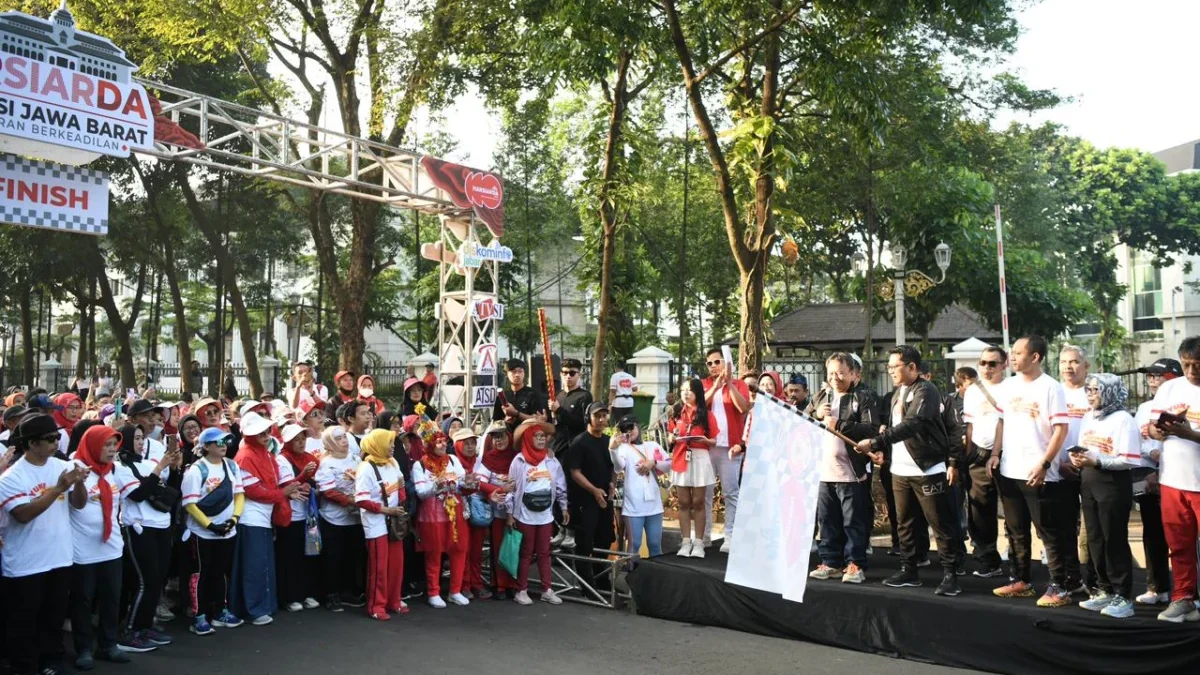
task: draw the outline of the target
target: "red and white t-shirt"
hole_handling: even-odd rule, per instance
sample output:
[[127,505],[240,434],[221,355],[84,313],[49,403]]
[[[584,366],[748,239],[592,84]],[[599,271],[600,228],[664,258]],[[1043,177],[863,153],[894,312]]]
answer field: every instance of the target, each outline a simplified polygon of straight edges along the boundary
[[[1031,382],[1020,375],[1008,378],[997,389],[1003,424],[1002,450],[1000,468],[1002,476],[1023,481],[1027,480],[1031,472],[1042,465],[1055,425],[1068,425],[1068,414],[1062,384],[1044,373]],[[1061,480],[1057,460],[1047,470],[1045,480],[1049,482]],[[1058,462],[1067,459],[1065,442],[1059,451]]]
[[632,393],[633,395],[636,385],[636,379],[630,374],[624,371],[614,372],[610,379],[610,389],[615,391],[615,396],[612,405],[615,407],[627,408],[633,406]]
[[[1200,492],[1200,444],[1170,435],[1164,442],[1159,465],[1159,480],[1162,485],[1190,492]],[[1152,418],[1156,421],[1162,411],[1166,411],[1186,417],[1193,431],[1200,429],[1200,387],[1192,384],[1185,378],[1177,378],[1162,384],[1153,400]]]
[[[399,496],[404,484],[402,472],[395,464],[378,466],[382,486],[374,471],[375,466],[363,461],[357,470],[355,485],[355,501],[369,501],[384,506],[383,492],[386,488],[388,507],[402,506]],[[387,534],[386,520],[384,515],[363,510],[361,516],[365,538],[373,539]]]
[[[291,522],[303,521],[307,519],[309,501],[307,497],[300,497],[298,492],[296,495],[289,499],[291,510]],[[296,474],[291,463],[282,454],[276,455],[276,461],[279,468],[279,483],[281,486],[296,479]],[[303,466],[299,468],[303,471]]]
[[1072,388],[1065,385],[1063,387],[1068,419],[1068,432],[1063,444],[1064,450],[1081,444],[1079,441],[1082,422],[1085,415],[1093,409],[1088,402],[1084,387]]
[[[119,523],[119,512],[121,496],[137,487],[138,483],[134,480],[121,485],[116,471],[110,471],[102,480],[97,473],[89,473],[84,482],[87,492],[87,500],[83,509],[69,509],[72,529],[73,560],[75,564],[90,564],[110,561],[121,557],[123,553],[123,540]],[[104,516],[100,498],[100,489],[108,489],[113,496],[110,516],[112,525],[111,533],[107,541],[102,541]]]
[[[198,502],[220,486],[224,482],[227,468],[235,498],[222,512],[209,518],[212,523],[221,524],[232,518],[235,509],[236,495],[244,493],[242,475],[238,466],[232,459],[223,458],[224,468],[219,464],[213,464],[204,458],[193,463],[184,474],[181,488],[183,495],[181,504],[185,507]],[[236,535],[236,529],[221,538],[203,527],[189,515],[187,519],[187,528],[193,535],[205,539],[229,539]]]
[[[355,498],[357,470],[362,460],[348,454],[340,459],[327,455],[321,459],[315,478],[318,490],[323,493],[331,490],[335,490],[345,495],[353,502]],[[320,497],[319,502],[319,514],[322,519],[331,524],[341,526],[360,525],[359,509],[353,505],[346,507]]]
[[1151,458],[1151,453],[1156,450],[1161,452],[1163,448],[1163,442],[1151,437],[1149,431],[1150,427],[1153,423],[1152,416],[1157,420],[1157,415],[1153,415],[1154,400],[1148,400],[1139,405],[1135,415],[1135,421],[1138,427],[1141,438],[1140,450],[1141,454],[1141,461],[1140,466],[1148,468],[1157,468],[1159,463]]
[[[992,384],[980,380],[968,387],[963,397],[963,421],[972,425],[972,433],[971,440],[974,445],[982,449],[990,450],[994,448],[996,427],[1001,418],[1000,411],[997,406],[1001,404],[999,398],[999,388],[1004,383]],[[991,403],[980,387],[984,388],[996,402],[996,406]]]
[[[1136,467],[1141,464],[1140,445],[1141,440],[1137,425],[1132,415],[1123,410],[1118,410],[1098,420],[1095,411],[1089,411],[1082,420],[1078,445],[1087,449],[1087,456],[1103,463],[1102,468],[1115,469]],[[1105,466],[1114,459],[1125,465]]]
[[[243,513],[238,525],[253,527],[272,528],[273,504],[260,502],[247,498],[244,504]],[[247,488],[260,483],[259,478],[251,473],[239,467],[243,488]]]
[[[13,578],[28,576],[73,565],[72,531],[70,521],[68,493],[64,493],[41,514],[27,523],[20,523],[14,518],[9,518],[4,534],[4,546],[0,549],[3,577]],[[51,456],[43,466],[35,466],[22,456],[0,478],[0,507],[7,513],[22,505],[30,503],[57,485],[60,476],[71,469],[72,463]]]

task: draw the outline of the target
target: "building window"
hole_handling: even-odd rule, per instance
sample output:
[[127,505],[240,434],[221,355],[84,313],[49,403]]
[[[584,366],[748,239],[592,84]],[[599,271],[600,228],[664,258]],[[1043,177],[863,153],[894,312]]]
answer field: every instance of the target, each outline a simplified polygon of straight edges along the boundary
[[1163,321],[1159,318],[1163,309],[1163,294],[1160,268],[1156,267],[1152,256],[1140,251],[1135,251],[1132,259],[1133,328],[1135,332],[1163,330]]

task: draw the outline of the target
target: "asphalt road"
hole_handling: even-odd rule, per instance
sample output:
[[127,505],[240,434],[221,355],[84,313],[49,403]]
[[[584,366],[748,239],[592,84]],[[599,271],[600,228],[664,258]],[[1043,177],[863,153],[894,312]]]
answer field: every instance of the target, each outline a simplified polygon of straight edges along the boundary
[[291,675],[346,673],[377,675],[416,671],[437,675],[585,675],[629,675],[635,672],[669,675],[708,675],[842,672],[896,675],[945,675],[975,672],[941,667],[805,643],[671,622],[567,603],[554,607],[539,603],[525,608],[510,602],[479,601],[466,608],[433,609],[415,602],[411,614],[383,623],[370,620],[356,610],[334,615],[323,610],[279,614],[271,626],[220,630],[212,636],[196,637],[186,632],[186,623],[178,620],[167,628],[177,643],[154,653],[135,655],[133,664],[118,666],[99,662],[94,673],[129,675],[211,675],[215,673],[285,673]]

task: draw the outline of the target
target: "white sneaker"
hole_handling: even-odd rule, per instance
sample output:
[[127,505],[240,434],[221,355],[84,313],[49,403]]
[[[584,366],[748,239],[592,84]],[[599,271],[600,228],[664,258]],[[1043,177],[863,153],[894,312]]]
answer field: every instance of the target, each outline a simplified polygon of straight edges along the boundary
[[719,552],[727,554],[731,552],[731,534],[726,534],[724,537],[723,542],[719,550]]
[[164,604],[159,604],[155,613],[155,619],[161,623],[167,623],[172,621],[176,618],[174,613]]
[[450,601],[460,606],[466,606],[470,604],[470,600],[461,593],[456,593],[449,596]]
[[566,535],[567,530],[565,528],[558,530],[558,533],[553,536],[550,542],[552,548],[560,547]]
[[563,540],[561,544],[561,548],[565,550],[574,550],[576,547],[576,541],[572,534],[568,534]]
[[309,597],[304,600],[303,604],[305,609],[317,609],[321,607],[321,604],[315,598]]
[[447,607],[445,601],[438,595],[431,595],[428,602],[430,606],[436,609],[443,609]]
[[301,603],[297,602],[293,602],[286,605],[286,610],[289,612],[297,612],[301,611],[305,608]]
[[679,557],[690,557],[692,552],[692,539],[683,539],[679,550],[676,555]]
[[690,557],[695,558],[705,558],[705,546],[700,541],[692,540],[693,544]]
[[553,605],[560,605],[564,602],[551,589],[542,593],[540,601]]
[[252,625],[259,626],[263,626],[271,624],[273,621],[273,617],[270,615],[262,615],[252,620]]
[[1150,605],[1154,605],[1168,603],[1170,597],[1169,593],[1158,593],[1148,590],[1148,591],[1136,597],[1135,602],[1139,604]]
[[528,595],[527,591],[521,590],[516,593],[514,597],[514,601],[521,605],[526,606],[532,605],[533,602]]

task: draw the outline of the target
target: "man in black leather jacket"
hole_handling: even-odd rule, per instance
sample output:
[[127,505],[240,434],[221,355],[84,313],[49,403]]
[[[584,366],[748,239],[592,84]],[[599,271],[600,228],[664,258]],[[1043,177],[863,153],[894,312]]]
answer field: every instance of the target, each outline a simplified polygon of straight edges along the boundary
[[917,510],[921,511],[934,531],[944,575],[936,591],[937,595],[954,596],[961,592],[955,575],[960,556],[958,545],[958,519],[953,508],[949,487],[956,481],[957,456],[951,454],[941,414],[941,397],[934,384],[919,378],[920,354],[914,347],[901,345],[890,350],[888,372],[897,388],[890,411],[884,411],[893,423],[874,439],[858,441],[857,449],[870,453],[877,464],[883,463],[885,454],[890,457],[903,562],[901,570],[884,582],[888,587],[922,586],[916,565],[917,559],[915,525]]

